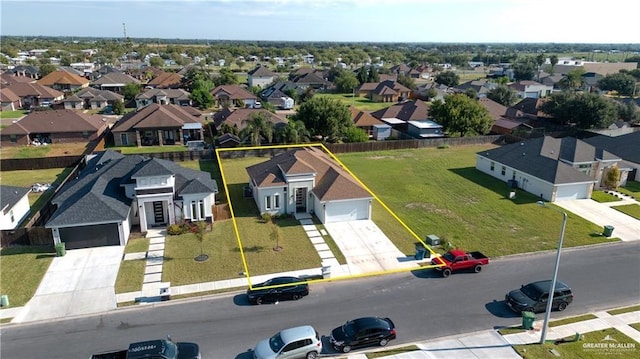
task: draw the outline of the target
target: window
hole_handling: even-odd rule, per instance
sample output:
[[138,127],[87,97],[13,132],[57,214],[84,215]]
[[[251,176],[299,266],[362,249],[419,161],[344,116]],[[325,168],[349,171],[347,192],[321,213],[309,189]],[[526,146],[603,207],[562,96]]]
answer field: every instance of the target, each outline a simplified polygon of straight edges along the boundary
[[512,180],[515,180],[516,178],[516,171],[514,170],[512,174]]
[[501,174],[503,177],[506,173],[506,167],[504,166],[502,166],[501,170]]
[[495,168],[495,162],[491,162],[490,165],[490,170],[493,172]]
[[84,138],[88,138],[89,136],[88,132],[86,131],[85,130],[82,134],[83,139]]
[[271,196],[266,196],[265,199],[266,203],[265,204],[265,209],[268,210],[272,209],[272,205]]
[[15,135],[10,135],[10,141],[14,143],[17,143],[17,136]]
[[280,207],[280,196],[279,194],[275,194],[274,197],[274,207],[275,209],[279,209]]
[[14,211],[12,210],[10,210],[10,217],[11,223],[14,223],[15,222]]
[[203,220],[204,219],[206,214],[204,205],[204,201],[203,200],[199,200],[199,209],[200,207],[199,219]]
[[191,201],[191,218],[192,220],[197,219],[197,205],[196,201]]
[[120,136],[121,142],[123,146],[124,146],[128,145],[128,137],[126,133],[121,133]]

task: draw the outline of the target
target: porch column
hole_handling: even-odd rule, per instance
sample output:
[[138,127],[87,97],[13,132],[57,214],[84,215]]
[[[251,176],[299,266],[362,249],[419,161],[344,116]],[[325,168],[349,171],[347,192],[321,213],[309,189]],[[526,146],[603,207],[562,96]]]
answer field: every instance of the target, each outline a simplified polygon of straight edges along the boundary
[[167,203],[168,209],[169,225],[172,225],[176,223],[175,218],[175,213],[174,204],[173,200],[169,200]]
[[180,128],[179,131],[179,138],[178,140],[180,144],[184,144],[184,133],[182,128]]
[[141,140],[140,131],[136,130],[135,133],[136,139],[136,143],[137,147],[141,147]]
[[142,233],[146,232],[148,228],[147,227],[147,221],[145,207],[145,203],[139,200],[138,201],[138,210],[140,225],[140,229]]
[[163,140],[163,131],[161,130],[157,130],[158,133],[159,145],[162,146],[164,145]]

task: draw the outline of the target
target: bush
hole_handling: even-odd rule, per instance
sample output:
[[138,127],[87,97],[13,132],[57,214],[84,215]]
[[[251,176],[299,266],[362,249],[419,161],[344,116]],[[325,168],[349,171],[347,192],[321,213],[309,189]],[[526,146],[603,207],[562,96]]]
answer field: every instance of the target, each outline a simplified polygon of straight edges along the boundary
[[182,225],[178,224],[173,224],[167,227],[167,233],[170,235],[180,235],[185,233],[186,232],[186,228]]

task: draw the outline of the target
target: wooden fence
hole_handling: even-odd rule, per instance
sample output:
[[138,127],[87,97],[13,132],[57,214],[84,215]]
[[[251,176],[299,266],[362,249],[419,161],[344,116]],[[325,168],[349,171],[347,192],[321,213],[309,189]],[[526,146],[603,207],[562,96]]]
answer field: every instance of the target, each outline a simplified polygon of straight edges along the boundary
[[0,231],[0,244],[3,248],[18,245],[50,245],[53,249],[54,242],[52,232],[51,230],[40,226],[20,228],[13,230],[4,230]]

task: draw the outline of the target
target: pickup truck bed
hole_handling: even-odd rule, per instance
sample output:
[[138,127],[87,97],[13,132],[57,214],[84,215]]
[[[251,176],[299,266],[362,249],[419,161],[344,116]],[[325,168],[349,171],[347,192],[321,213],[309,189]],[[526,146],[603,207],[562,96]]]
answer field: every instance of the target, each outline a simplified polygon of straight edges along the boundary
[[96,354],[92,355],[90,359],[126,359],[127,355],[127,350],[120,350],[122,351],[111,352],[99,354]]

